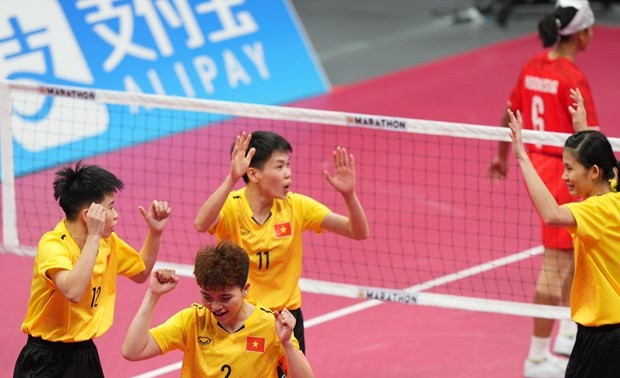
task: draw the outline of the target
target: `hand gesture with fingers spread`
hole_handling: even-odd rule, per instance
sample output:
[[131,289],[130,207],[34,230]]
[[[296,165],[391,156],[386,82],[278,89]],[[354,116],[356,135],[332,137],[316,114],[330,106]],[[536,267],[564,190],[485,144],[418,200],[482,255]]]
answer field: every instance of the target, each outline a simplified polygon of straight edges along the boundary
[[148,212],[141,206],[139,206],[139,209],[151,232],[152,232],[158,235],[162,233],[167,223],[171,210],[167,201],[162,201],[154,200],[149,208]]
[[574,102],[568,109],[572,117],[572,122],[574,131],[577,132],[582,131],[588,129],[586,112],[584,104],[584,100],[579,89],[574,89],[570,88],[570,95]]
[[339,192],[343,194],[352,194],[355,190],[355,161],[353,155],[348,155],[346,148],[337,147],[335,151],[333,151],[334,167],[334,175],[332,176],[326,171],[324,171],[324,175],[327,181]]
[[507,110],[510,120],[509,125],[510,131],[510,135],[512,142],[514,156],[519,160],[527,157],[527,153],[524,145],[522,139],[522,130],[523,124],[522,117],[520,111],[517,111],[516,116],[511,110]]
[[231,156],[231,162],[230,177],[236,182],[246,173],[250,165],[251,160],[256,151],[255,148],[251,148],[248,153],[248,147],[252,137],[252,135],[244,132],[241,135],[237,136],[236,141]]

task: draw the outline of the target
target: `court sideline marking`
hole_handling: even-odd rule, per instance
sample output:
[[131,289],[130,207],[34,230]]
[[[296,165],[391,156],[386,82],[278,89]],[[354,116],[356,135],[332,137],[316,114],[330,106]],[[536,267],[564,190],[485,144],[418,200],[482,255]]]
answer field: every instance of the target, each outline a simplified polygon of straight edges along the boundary
[[436,19],[432,23],[421,24],[416,26],[403,29],[390,34],[383,35],[376,38],[368,38],[363,40],[350,42],[346,44],[332,48],[323,52],[319,53],[320,61],[325,62],[335,59],[339,59],[348,54],[369,50],[371,46],[379,46],[403,40],[408,40],[412,37],[418,37],[422,35],[429,35],[441,29],[446,29],[454,24],[449,18]]

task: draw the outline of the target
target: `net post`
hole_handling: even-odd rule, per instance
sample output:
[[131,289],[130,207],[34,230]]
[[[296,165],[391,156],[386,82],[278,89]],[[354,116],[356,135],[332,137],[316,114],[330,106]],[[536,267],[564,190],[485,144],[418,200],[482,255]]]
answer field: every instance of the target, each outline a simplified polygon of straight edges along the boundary
[[15,188],[14,163],[13,146],[13,138],[11,126],[11,96],[9,83],[5,81],[0,81],[0,162],[2,170],[1,178],[2,182],[2,208],[3,236],[1,252],[6,249],[17,248],[19,244],[17,224],[17,218]]

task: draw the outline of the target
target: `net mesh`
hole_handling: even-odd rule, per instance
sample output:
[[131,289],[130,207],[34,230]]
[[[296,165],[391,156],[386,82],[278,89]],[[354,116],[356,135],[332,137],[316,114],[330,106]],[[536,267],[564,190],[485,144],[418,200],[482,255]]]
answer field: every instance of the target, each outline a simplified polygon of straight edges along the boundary
[[[126,187],[116,198],[120,221],[115,231],[132,246],[140,247],[147,229],[137,208],[155,199],[170,201],[173,212],[162,242],[159,260],[191,275],[194,254],[202,244],[215,241],[212,236],[194,231],[193,219],[202,202],[222,182],[230,166],[230,145],[241,131],[270,130],[282,135],[292,144],[293,191],[313,197],[340,214],[347,214],[343,199],[323,177],[323,171],[333,172],[332,150],[341,145],[356,157],[357,193],[367,213],[372,237],[360,242],[327,233],[319,235],[309,232],[304,235],[303,289],[307,291],[382,300],[484,310],[507,312],[523,315],[533,314],[518,306],[531,303],[541,261],[540,225],[516,165],[512,164],[506,181],[491,182],[485,172],[500,140],[508,141],[508,130],[501,128],[281,107],[134,94],[96,90],[86,101],[66,94],[70,91],[12,83],[3,85],[10,95],[11,106],[4,110],[1,119],[5,133],[9,119],[15,143],[9,147],[3,137],[3,251],[33,253],[40,236],[64,217],[52,194],[53,173],[64,164],[81,158],[85,163],[101,165],[124,181]],[[524,132],[526,141],[561,146],[566,134]],[[539,317],[566,317],[566,308],[556,312],[548,306],[531,306]],[[55,111],[31,118],[52,100]],[[171,129],[171,125],[180,123],[191,126],[180,131]]]

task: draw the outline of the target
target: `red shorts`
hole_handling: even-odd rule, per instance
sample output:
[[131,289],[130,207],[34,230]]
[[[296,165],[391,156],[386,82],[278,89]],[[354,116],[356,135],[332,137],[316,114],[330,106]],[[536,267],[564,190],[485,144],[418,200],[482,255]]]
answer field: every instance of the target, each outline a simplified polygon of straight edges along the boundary
[[[562,156],[551,155],[532,152],[530,158],[539,175],[559,205],[578,200],[569,194],[567,186],[562,178],[564,167]],[[542,224],[542,238],[544,247],[548,248],[564,250],[573,250],[573,242],[571,237],[565,227],[557,227],[547,226]]]

